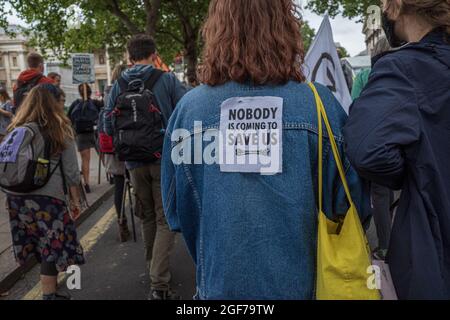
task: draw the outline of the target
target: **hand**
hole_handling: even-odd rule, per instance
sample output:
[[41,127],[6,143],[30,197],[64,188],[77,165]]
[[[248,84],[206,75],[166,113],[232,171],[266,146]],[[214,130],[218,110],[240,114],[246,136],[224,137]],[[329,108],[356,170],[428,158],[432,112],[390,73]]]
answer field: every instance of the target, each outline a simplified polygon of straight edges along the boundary
[[70,186],[69,189],[70,198],[69,203],[69,208],[72,219],[75,221],[78,219],[81,213],[81,205],[79,187],[77,186]]
[[5,116],[9,118],[13,118],[14,117],[13,113],[7,111],[5,114]]
[[80,217],[81,211],[81,206],[79,204],[75,203],[72,202],[70,205],[70,212],[71,218],[75,221]]

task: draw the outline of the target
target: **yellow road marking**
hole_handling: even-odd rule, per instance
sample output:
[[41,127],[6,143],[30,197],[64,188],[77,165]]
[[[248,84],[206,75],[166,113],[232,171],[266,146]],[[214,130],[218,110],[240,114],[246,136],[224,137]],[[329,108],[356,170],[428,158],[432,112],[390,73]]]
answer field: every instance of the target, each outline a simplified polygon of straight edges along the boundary
[[[80,242],[83,248],[85,254],[89,252],[103,234],[109,229],[111,225],[116,219],[116,213],[114,205],[89,231],[81,240]],[[39,300],[42,298],[42,294],[40,282],[37,283],[21,300]],[[65,277],[65,273],[60,273],[58,277],[58,283],[63,281]]]

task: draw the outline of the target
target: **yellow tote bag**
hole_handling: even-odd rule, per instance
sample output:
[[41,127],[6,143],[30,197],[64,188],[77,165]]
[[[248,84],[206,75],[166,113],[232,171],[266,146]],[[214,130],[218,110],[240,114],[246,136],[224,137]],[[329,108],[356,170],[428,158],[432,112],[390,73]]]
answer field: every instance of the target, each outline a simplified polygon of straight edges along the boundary
[[[318,171],[319,214],[318,222],[316,296],[317,300],[380,300],[380,294],[378,290],[369,289],[368,283],[370,283],[368,269],[371,264],[370,252],[367,240],[355,206],[352,200],[342,163],[332,130],[322,101],[314,85],[309,83],[315,97],[318,117],[319,146],[318,160],[319,164]],[[350,207],[343,221],[337,223],[327,218],[323,211],[323,128],[322,120],[325,124],[336,163]]]

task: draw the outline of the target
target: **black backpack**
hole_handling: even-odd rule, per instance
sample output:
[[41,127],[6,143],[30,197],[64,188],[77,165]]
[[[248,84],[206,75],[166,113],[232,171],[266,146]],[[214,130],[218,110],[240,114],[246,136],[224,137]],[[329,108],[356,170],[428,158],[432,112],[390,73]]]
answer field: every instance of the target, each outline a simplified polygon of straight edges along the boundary
[[31,81],[27,82],[22,82],[20,81],[18,82],[16,91],[14,93],[14,103],[16,111],[20,107],[27,95],[31,90],[33,88],[38,85],[39,81],[43,78],[43,75],[41,74],[32,79]]
[[99,111],[97,107],[91,99],[86,100],[88,101],[79,100],[73,109],[69,111],[69,117],[71,120],[76,133],[79,134],[94,132],[94,126],[96,125],[99,118]]
[[161,158],[165,129],[164,131],[163,117],[161,111],[156,102],[152,89],[164,72],[155,68],[147,81],[140,79],[133,80],[128,83],[121,77],[118,82],[122,93],[117,99],[116,106],[113,114],[114,144],[116,153],[121,161],[155,162]]

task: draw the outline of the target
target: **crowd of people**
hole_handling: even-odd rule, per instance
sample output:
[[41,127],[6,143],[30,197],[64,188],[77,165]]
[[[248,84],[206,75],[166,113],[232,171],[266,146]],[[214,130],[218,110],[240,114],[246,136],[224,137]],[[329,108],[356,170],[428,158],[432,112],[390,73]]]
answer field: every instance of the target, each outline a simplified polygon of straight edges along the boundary
[[[4,166],[3,177],[12,177],[23,160],[26,146],[42,141],[33,165],[27,164],[27,172],[20,184],[13,184],[10,178],[0,178],[1,187],[6,192],[15,254],[18,262],[23,264],[34,255],[40,263],[43,298],[47,300],[69,299],[57,293],[57,275],[71,265],[84,263],[83,250],[78,242],[74,222],[80,213],[80,185],[90,193],[89,167],[91,149],[96,148],[101,154],[115,187],[114,202],[118,219],[120,241],[127,241],[129,234],[127,217],[123,215],[123,195],[126,180],[130,180],[136,200],[136,211],[141,220],[145,257],[151,282],[149,300],[178,299],[171,287],[170,257],[177,232],[181,232],[197,269],[197,299],[317,299],[318,213],[343,226],[346,214],[353,208],[358,212],[359,223],[365,231],[374,217],[379,243],[372,256],[389,264],[396,295],[401,299],[450,299],[450,175],[448,145],[450,133],[450,3],[446,0],[382,0],[382,25],[386,35],[375,48],[371,70],[360,72],[354,83],[352,95],[354,100],[348,116],[328,87],[307,82],[303,64],[305,54],[300,24],[293,0],[212,0],[202,32],[204,45],[198,76],[200,85],[188,91],[173,73],[156,69],[157,47],[149,35],[135,35],[126,44],[131,67],[120,65],[114,68],[112,85],[106,89],[104,103],[91,98],[92,90],[86,83],[79,86],[80,99],[73,102],[68,113],[64,113],[65,94],[60,88],[61,76],[57,74],[44,75],[44,59],[34,52],[28,56],[28,69],[20,75],[11,100],[6,89],[0,90],[0,164],[10,162],[13,154],[18,165]],[[257,151],[248,149],[252,139],[229,134],[234,125],[272,116],[272,148]],[[260,166],[247,161],[253,156],[262,154],[278,161],[274,171],[263,175]],[[231,142],[232,156],[246,158],[238,163],[227,163],[229,148],[211,149],[207,142],[223,139]],[[81,155],[81,177],[76,155],[77,148]],[[208,152],[213,160],[196,161]],[[401,191],[400,199],[394,204],[394,191]],[[360,281],[349,277],[346,282]]]

